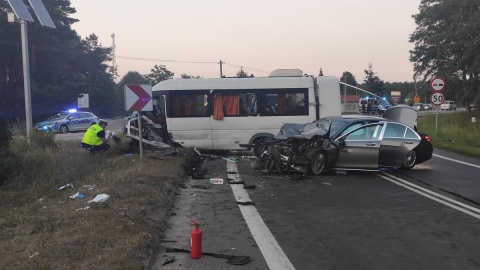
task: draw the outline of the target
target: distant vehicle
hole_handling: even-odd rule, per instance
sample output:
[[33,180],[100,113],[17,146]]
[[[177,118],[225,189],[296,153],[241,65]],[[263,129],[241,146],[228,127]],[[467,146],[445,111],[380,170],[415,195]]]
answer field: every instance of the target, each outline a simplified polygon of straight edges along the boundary
[[35,125],[35,129],[38,131],[56,132],[64,134],[68,132],[77,131],[83,131],[88,129],[92,122],[99,123],[99,118],[91,112],[78,112],[75,110],[70,110],[61,112],[51,117],[44,121],[40,122]]
[[424,104],[422,103],[414,103],[412,107],[418,111],[424,111],[425,109]]
[[408,106],[396,106],[387,110],[382,117],[368,116],[335,116],[323,118],[312,123],[300,124],[285,124],[275,138],[267,142],[267,147],[257,162],[260,168],[281,173],[291,170],[318,175],[330,170],[362,170],[367,171],[378,170],[382,168],[403,169],[412,169],[415,165],[431,159],[434,150],[428,135],[421,133],[417,133],[414,129],[415,121],[417,117],[417,111]]
[[445,99],[444,103],[441,104],[440,107],[441,110],[456,110],[457,108],[457,106],[455,102],[456,101],[446,100]]
[[[172,140],[182,146],[207,150],[253,150],[257,154],[262,152],[267,138],[273,137],[284,123],[294,122],[299,123],[311,122],[323,117],[341,114],[339,78],[327,76],[317,76],[316,81],[310,76],[303,76],[302,70],[292,69],[274,70],[268,77],[184,79],[171,79],[163,81],[153,87],[153,99],[158,101],[153,111],[152,119],[159,115],[163,115],[166,123],[164,127]],[[135,140],[139,138],[135,128],[136,122],[132,118],[127,126],[127,136]],[[157,145],[154,135],[151,140],[142,140],[148,144]]]
[[365,109],[367,112],[367,105],[370,104],[370,113],[373,114],[377,113],[378,114],[382,114],[386,111],[385,110],[391,107],[391,103],[390,105],[385,99],[364,97],[366,98],[360,98],[358,107],[360,113],[363,113],[362,103],[363,104],[365,105]]
[[427,110],[432,110],[433,109],[433,105],[431,104],[424,104],[424,110],[429,111]]

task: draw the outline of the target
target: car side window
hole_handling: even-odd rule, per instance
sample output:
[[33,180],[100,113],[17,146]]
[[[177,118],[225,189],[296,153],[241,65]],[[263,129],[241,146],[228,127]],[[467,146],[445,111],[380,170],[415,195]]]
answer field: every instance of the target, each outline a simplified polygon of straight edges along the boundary
[[67,117],[70,119],[78,119],[79,117],[78,113],[72,113]]
[[345,138],[348,141],[354,141],[371,140],[373,137],[373,135],[377,126],[369,126],[361,128],[350,134]]
[[405,135],[405,138],[412,139],[418,139],[418,137],[417,133],[410,128],[407,128]]
[[[344,135],[345,134],[346,134],[352,130],[353,130],[363,125],[362,123],[357,123],[352,125],[351,125],[344,129],[345,130],[341,132],[340,136]],[[357,131],[353,132],[355,133],[350,134],[347,138],[353,135],[353,136],[357,136],[362,134],[361,132]]]
[[406,127],[402,125],[395,123],[388,123],[385,130],[383,137],[390,138],[404,138],[405,136]]
[[88,113],[82,112],[84,113],[79,113],[80,117],[83,118],[89,118],[94,117],[89,113]]
[[378,139],[383,125],[377,125],[373,126],[369,126],[368,129],[368,139]]

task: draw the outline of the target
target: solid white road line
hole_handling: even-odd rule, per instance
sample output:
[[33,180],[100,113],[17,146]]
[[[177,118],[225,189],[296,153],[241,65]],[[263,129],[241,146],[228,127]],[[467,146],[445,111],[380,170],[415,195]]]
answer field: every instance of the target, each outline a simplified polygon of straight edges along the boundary
[[[480,210],[469,206],[446,197],[441,195],[427,190],[423,188],[410,183],[406,184],[403,184],[404,180],[396,180],[395,181],[396,177],[389,175],[393,178],[386,176],[386,173],[377,173],[377,175],[393,183],[408,189],[417,193],[423,196],[431,199],[445,205],[462,212],[467,214],[480,220],[480,215],[466,209],[465,208],[471,209],[476,212],[480,212]],[[433,196],[426,193],[434,194]],[[425,192],[419,191],[421,190],[425,190]],[[453,203],[446,202],[448,201]],[[456,206],[458,205],[463,207]]]
[[[295,269],[264,222],[254,205],[239,205],[242,214],[249,228],[251,233],[260,249],[270,269],[275,270],[293,270]],[[230,184],[231,187],[237,202],[249,202],[251,201],[248,194],[241,184]],[[227,162],[227,171],[229,179],[237,180],[241,181],[236,164],[232,162]]]
[[405,184],[413,187],[435,196],[447,201],[452,202],[452,203],[457,205],[471,210],[475,212],[480,213],[480,209],[475,208],[447,197],[429,190],[421,187],[409,182],[397,177],[392,175],[388,173],[382,173],[386,175],[387,175],[393,179],[401,182]]
[[433,154],[433,156],[444,159],[455,162],[465,165],[473,167],[480,168],[480,165],[478,165],[470,163],[465,162],[450,158],[436,154]]

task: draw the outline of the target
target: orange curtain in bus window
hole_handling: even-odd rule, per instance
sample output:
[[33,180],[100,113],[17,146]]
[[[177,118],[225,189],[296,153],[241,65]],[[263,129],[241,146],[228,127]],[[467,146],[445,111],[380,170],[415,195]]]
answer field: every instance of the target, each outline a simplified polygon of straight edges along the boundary
[[277,114],[285,114],[286,112],[287,103],[286,94],[279,94],[278,97],[278,105]]
[[234,96],[230,95],[229,96],[225,96],[225,111],[226,115],[239,115],[240,113],[239,95]]
[[213,118],[217,120],[222,120],[224,117],[224,99],[222,95],[216,95],[214,99],[213,110]]
[[185,116],[195,116],[196,114],[196,96],[185,96],[185,101],[184,99],[185,105]]

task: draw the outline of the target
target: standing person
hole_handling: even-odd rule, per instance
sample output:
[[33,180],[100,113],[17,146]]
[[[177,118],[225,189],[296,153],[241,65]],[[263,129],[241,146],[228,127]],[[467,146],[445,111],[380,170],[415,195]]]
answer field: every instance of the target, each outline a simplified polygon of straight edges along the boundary
[[361,104],[362,110],[362,114],[366,114],[366,107],[365,103],[362,102],[362,106]]
[[250,109],[246,106],[244,100],[241,98],[239,98],[240,114],[241,115],[250,115],[252,114]]
[[100,120],[98,124],[94,123],[89,127],[85,133],[81,143],[82,148],[89,149],[91,153],[103,152],[111,148],[108,143],[113,134],[110,132],[107,139],[106,136],[105,128],[108,124],[105,120]]
[[367,104],[367,114],[370,114],[371,112],[370,113],[371,109],[371,104],[369,101]]

